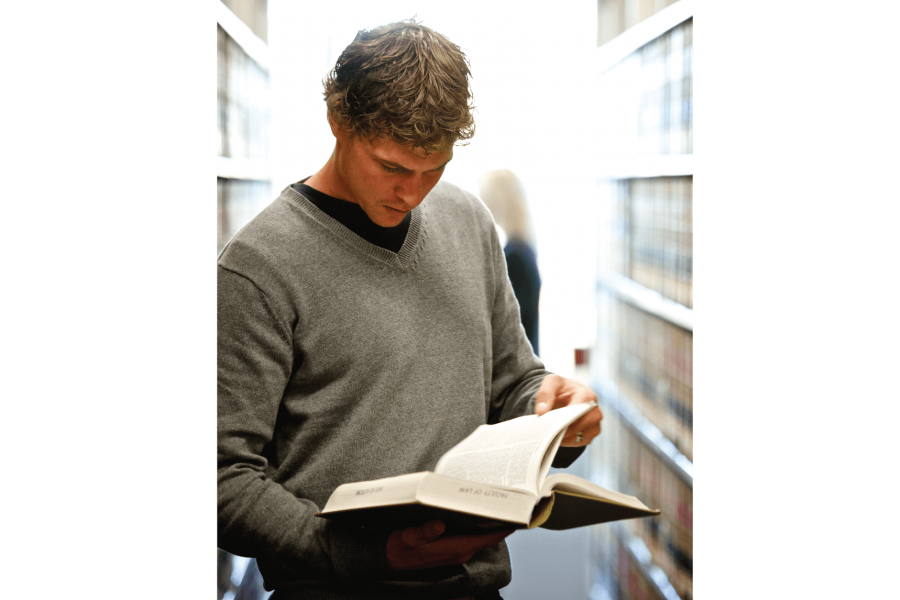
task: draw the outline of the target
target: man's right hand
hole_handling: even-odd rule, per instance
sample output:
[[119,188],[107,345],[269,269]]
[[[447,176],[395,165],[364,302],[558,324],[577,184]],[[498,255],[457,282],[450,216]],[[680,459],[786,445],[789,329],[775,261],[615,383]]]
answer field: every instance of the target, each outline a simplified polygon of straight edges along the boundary
[[469,561],[476,552],[484,548],[496,545],[515,530],[505,530],[475,535],[453,535],[441,538],[446,528],[442,521],[435,520],[428,522],[421,526],[395,530],[389,537],[387,543],[387,558],[392,568],[397,571],[423,569],[454,564],[463,564]]

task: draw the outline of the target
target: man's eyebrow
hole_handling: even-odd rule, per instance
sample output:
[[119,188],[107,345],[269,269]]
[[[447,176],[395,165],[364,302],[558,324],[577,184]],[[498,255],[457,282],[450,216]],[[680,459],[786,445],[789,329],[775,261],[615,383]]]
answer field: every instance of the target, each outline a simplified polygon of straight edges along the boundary
[[407,168],[399,164],[392,161],[386,159],[378,158],[378,160],[387,166],[393,168],[405,170],[409,170]]
[[[378,158],[378,160],[387,166],[392,168],[399,169],[406,171],[411,171],[402,165],[386,159]],[[444,168],[453,158],[452,154],[444,163],[429,171],[436,171]]]

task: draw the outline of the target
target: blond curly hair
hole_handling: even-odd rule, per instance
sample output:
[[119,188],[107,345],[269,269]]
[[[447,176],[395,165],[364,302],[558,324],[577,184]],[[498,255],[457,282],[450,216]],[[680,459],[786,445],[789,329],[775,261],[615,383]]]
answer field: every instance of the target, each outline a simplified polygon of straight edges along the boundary
[[421,148],[427,153],[443,151],[475,135],[469,62],[462,50],[442,35],[412,19],[360,31],[355,39],[341,54],[334,68],[323,82],[325,99],[329,114],[344,130],[366,138],[375,136],[384,137],[404,146]]

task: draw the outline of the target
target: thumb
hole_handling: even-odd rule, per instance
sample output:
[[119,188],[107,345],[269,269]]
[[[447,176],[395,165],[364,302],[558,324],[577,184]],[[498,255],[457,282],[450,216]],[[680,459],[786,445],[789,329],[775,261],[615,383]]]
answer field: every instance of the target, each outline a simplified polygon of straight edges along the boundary
[[544,377],[535,399],[535,414],[541,415],[551,410],[555,404],[556,396],[559,386],[558,376],[552,374]]
[[432,520],[419,527],[410,527],[403,530],[401,537],[404,543],[413,547],[418,547],[438,539],[445,530],[445,526],[442,521],[436,520]]

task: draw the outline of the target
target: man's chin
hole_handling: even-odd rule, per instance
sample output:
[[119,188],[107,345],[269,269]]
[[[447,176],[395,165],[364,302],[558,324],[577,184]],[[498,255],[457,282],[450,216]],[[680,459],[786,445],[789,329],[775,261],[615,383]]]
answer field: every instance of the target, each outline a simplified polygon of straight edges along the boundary
[[376,224],[382,227],[395,227],[401,223],[408,213],[388,209],[385,214],[379,215],[379,220],[373,220]]

